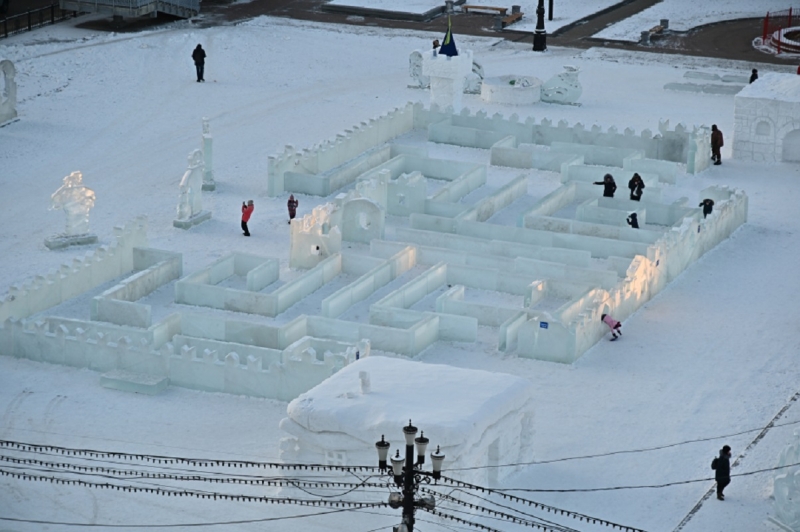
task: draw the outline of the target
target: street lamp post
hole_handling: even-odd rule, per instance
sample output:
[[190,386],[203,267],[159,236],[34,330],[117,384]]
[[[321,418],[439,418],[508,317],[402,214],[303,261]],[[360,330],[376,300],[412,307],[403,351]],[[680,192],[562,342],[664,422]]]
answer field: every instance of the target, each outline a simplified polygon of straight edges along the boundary
[[536,12],[537,16],[537,22],[533,40],[533,51],[544,51],[547,49],[546,42],[546,35],[544,19],[545,10],[544,5],[544,0],[539,0]]
[[[415,437],[418,429],[409,421],[409,425],[403,428],[406,446],[405,457],[401,457],[399,448],[395,456],[391,457],[391,470],[396,485],[402,489],[402,493],[394,492],[389,495],[388,503],[393,508],[403,508],[401,526],[394,528],[395,532],[413,532],[415,519],[414,514],[416,507],[421,507],[431,510],[435,508],[435,499],[431,496],[414,498],[421,483],[430,483],[431,479],[438,480],[441,476],[441,469],[445,456],[438,448],[431,454],[432,472],[422,470],[425,460],[425,454],[429,440],[422,432],[419,437]],[[380,471],[386,471],[390,444],[382,437],[375,445],[378,452]],[[415,463],[415,445],[417,458]]]

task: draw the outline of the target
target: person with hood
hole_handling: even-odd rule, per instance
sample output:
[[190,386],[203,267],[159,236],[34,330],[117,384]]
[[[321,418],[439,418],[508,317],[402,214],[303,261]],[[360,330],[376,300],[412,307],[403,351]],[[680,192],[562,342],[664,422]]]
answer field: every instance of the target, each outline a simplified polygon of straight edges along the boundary
[[192,54],[192,58],[194,62],[196,68],[197,78],[197,82],[204,82],[204,63],[206,54],[201,45],[202,44],[198,44],[194,50]]
[[611,341],[615,341],[622,335],[621,330],[621,322],[616,320],[608,314],[601,314],[601,320],[610,328],[612,333],[612,337]]
[[291,194],[289,199],[287,203],[288,212],[289,216],[289,224],[291,224],[291,220],[295,218],[296,214],[296,210],[300,202]]
[[710,214],[711,214],[713,210],[714,202],[712,199],[706,198],[700,202],[699,207],[702,207],[703,211],[704,219]]
[[725,500],[723,492],[725,488],[729,485],[731,480],[730,473],[731,446],[725,445],[720,451],[718,457],[713,460],[711,466],[715,471],[715,479],[717,483],[716,490],[718,500]]
[[750,77],[749,82],[751,84],[758,79],[758,70],[756,69],[752,69],[752,73]]
[[634,201],[640,201],[645,185],[641,177],[638,173],[634,173],[631,179],[628,184],[630,191],[630,199]]
[[628,225],[632,228],[639,229],[638,219],[637,218],[637,214],[634,212],[629,215],[626,220],[627,220]]
[[715,165],[721,165],[721,161],[720,148],[724,145],[723,136],[722,132],[718,129],[715,124],[711,126],[712,133],[711,134],[711,139],[712,159]]
[[243,231],[244,236],[251,236],[247,225],[250,218],[254,210],[254,201],[250,199],[247,203],[243,202],[242,205],[242,210],[241,227]]
[[613,198],[616,189],[616,185],[612,175],[610,174],[605,174],[603,181],[597,182],[592,183],[598,185],[603,185],[604,187],[603,196]]

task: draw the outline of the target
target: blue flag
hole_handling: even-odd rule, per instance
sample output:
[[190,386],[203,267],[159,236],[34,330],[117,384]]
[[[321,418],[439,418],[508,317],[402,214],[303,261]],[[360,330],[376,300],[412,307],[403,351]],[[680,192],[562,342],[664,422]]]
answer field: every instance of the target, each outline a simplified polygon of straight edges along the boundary
[[438,52],[439,54],[443,54],[451,57],[454,56],[458,56],[458,51],[455,44],[452,34],[451,29],[451,23],[449,15],[448,18],[448,28],[442,44]]

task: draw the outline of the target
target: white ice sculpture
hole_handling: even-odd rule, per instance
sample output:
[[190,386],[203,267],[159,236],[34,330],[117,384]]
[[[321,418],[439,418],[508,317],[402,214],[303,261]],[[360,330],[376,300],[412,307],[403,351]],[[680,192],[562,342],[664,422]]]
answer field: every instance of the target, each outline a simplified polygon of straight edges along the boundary
[[177,208],[177,216],[172,225],[183,229],[187,229],[211,218],[211,211],[203,211],[202,206],[203,164],[203,156],[201,150],[193,150],[188,158],[188,168],[181,179],[179,200]]
[[541,88],[541,100],[548,103],[571,104],[575,104],[582,93],[582,87],[578,79],[579,68],[565,64],[565,71],[555,76],[543,84]]
[[332,223],[332,217],[337,214],[338,207],[331,202],[314,208],[311,214],[306,215],[299,219],[292,220],[290,231],[290,268],[310,269],[326,258],[341,251],[342,236],[341,229]]
[[12,62],[7,60],[2,60],[0,63],[0,72],[2,73],[3,83],[0,87],[0,125],[17,117],[16,104],[16,93],[15,68]]
[[442,109],[452,107],[453,112],[460,112],[462,105],[462,97],[464,85],[468,74],[472,71],[473,60],[471,50],[462,51],[458,56],[448,56],[441,54],[434,55],[432,50],[423,54],[422,74],[430,78],[430,105],[437,105]]
[[793,532],[800,532],[800,466],[786,468],[790,465],[800,463],[800,430],[795,430],[794,435],[794,441],[787,446],[781,453],[779,457],[777,474],[774,479],[774,516],[771,520],[786,530]]
[[[413,81],[409,87],[426,89],[430,88],[430,77],[423,74],[423,51],[415,50],[410,54],[409,61],[409,73]],[[479,94],[481,91],[481,85],[484,75],[482,65],[473,60],[472,71],[465,79],[463,92],[469,94]]]
[[45,240],[45,245],[51,249],[57,249],[71,245],[92,243],[97,241],[97,236],[89,233],[89,213],[95,202],[95,194],[93,190],[83,185],[81,172],[75,171],[64,178],[62,186],[51,195],[51,210],[63,210],[66,215],[66,225],[64,233]]
[[202,191],[214,191],[216,187],[213,172],[213,151],[212,147],[213,139],[210,133],[210,126],[209,119],[204,117],[202,120],[203,133],[202,138],[202,147],[204,167]]

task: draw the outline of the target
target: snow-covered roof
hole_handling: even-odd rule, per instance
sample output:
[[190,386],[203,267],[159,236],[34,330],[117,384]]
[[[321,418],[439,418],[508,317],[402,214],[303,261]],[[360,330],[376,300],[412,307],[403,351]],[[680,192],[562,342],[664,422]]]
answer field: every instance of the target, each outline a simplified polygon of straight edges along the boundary
[[748,85],[737,94],[736,97],[742,97],[775,100],[785,102],[800,102],[800,75],[779,73],[767,73],[759,76],[757,81]]
[[[394,443],[400,444],[402,439],[401,428],[412,419],[414,425],[425,432],[433,445],[451,446],[462,443],[465,433],[475,431],[480,434],[490,426],[529,401],[531,383],[527,380],[513,375],[416,362],[400,359],[375,356],[365,358],[344,368],[325,381],[292,401],[287,408],[287,415],[300,426],[315,432],[344,432],[371,445],[381,434]],[[362,395],[359,375],[361,371],[369,372],[372,392]]]

